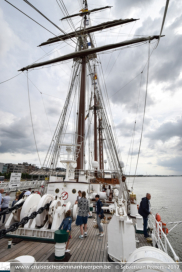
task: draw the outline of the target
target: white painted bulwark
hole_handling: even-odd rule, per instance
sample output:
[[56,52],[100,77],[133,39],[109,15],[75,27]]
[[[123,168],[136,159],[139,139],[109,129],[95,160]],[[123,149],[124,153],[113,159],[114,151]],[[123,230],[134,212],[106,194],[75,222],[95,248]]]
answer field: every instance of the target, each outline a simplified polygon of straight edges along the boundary
[[22,173],[11,173],[11,175],[9,183],[9,188],[15,188],[20,186],[21,174]]
[[136,216],[138,213],[137,204],[132,204],[131,202],[130,207],[130,216],[135,217],[136,217]]
[[108,253],[111,258],[113,258],[118,261],[125,262],[127,261],[131,253],[136,249],[135,234],[134,227],[132,221],[127,216],[127,221],[126,219],[125,221],[123,216],[117,216],[114,214],[109,224],[108,225]]
[[61,181],[62,182],[63,181],[63,177],[54,176],[50,176],[49,182],[60,182]]
[[76,200],[77,200],[78,192],[79,190],[87,192],[86,193],[86,197],[88,197],[88,194],[89,184],[85,183],[74,182],[63,182],[61,183],[53,183],[48,184],[48,186],[47,193],[52,195],[60,197],[60,195],[65,202],[65,203],[70,202],[71,202],[72,205],[74,205]]
[[141,215],[137,214],[136,217],[136,230],[141,231],[143,231],[143,217]]

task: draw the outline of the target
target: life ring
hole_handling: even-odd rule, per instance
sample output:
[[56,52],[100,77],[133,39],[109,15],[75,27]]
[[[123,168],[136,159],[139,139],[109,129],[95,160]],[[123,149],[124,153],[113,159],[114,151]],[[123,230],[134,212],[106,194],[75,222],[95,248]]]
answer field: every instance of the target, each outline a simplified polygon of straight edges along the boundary
[[156,219],[156,221],[160,222],[161,220],[161,216],[157,213],[155,217]]
[[167,227],[166,228],[166,223],[163,223],[162,221],[162,228],[163,232],[167,235],[169,231]]

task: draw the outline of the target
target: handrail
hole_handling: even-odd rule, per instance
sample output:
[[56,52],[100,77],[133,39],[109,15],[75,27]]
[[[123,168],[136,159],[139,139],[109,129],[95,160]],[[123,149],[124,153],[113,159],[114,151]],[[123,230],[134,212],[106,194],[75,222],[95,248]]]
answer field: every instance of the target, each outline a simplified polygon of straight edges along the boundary
[[[149,223],[151,227],[152,225],[154,232],[154,237],[155,241],[159,247],[161,249],[165,252],[167,253],[167,246],[169,247],[173,255],[175,261],[177,262],[179,261],[179,257],[176,254],[165,233],[163,232],[162,227],[162,223],[157,221],[154,215],[153,214],[151,215],[154,220],[154,222],[153,223],[150,216],[149,219]],[[163,237],[163,242],[162,240]]]

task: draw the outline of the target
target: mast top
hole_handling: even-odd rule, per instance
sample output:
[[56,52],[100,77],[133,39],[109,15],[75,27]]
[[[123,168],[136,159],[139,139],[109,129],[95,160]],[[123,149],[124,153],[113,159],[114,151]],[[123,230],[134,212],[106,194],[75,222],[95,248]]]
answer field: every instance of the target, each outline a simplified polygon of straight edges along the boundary
[[64,17],[61,19],[60,20],[68,19],[69,18],[79,16],[83,16],[91,14],[90,13],[105,9],[110,8],[112,8],[112,6],[106,6],[104,7],[91,10],[86,9],[88,8],[80,10],[83,12],[79,13],[78,13]]

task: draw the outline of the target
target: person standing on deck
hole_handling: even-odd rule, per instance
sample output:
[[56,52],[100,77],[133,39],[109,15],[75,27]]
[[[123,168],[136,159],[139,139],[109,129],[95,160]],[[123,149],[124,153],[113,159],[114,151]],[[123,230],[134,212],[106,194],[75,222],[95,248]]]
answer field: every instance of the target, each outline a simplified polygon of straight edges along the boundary
[[19,200],[17,194],[15,200],[13,200],[12,204],[12,208]]
[[108,198],[109,198],[111,190],[110,189],[110,185],[109,185],[106,191],[107,197]]
[[[1,211],[3,212],[5,210],[9,207],[9,203],[11,199],[12,198],[8,195],[11,193],[7,192],[6,193],[6,194],[2,199]],[[5,222],[6,214],[3,214],[3,223],[2,221],[3,225]],[[1,215],[0,217],[0,222],[1,220]]]
[[150,209],[150,202],[151,196],[148,192],[146,195],[146,197],[142,198],[141,203],[140,201],[139,214],[143,217],[144,227],[144,237],[147,238],[149,237],[148,232],[147,234],[148,218],[149,214],[151,214]]
[[44,186],[42,184],[40,191],[41,196],[45,195],[44,194]]
[[99,198],[101,196],[97,195],[95,196],[96,204],[96,209],[97,219],[97,223],[99,230],[99,234],[96,234],[102,237],[104,236],[103,231],[103,227],[101,225],[101,216],[103,213],[102,207],[103,205]]
[[[81,234],[79,237],[81,239],[82,239],[87,236],[87,224],[89,209],[89,203],[87,198],[86,200],[86,192],[82,192],[82,196],[78,201],[78,208],[79,208],[77,217],[76,221],[76,225],[80,226],[80,230]],[[84,236],[83,233],[84,231],[85,231]],[[84,226],[84,230],[83,229],[83,224]]]
[[68,240],[66,246],[66,251],[64,252],[70,252],[70,250],[68,249],[70,238],[71,240],[71,227],[72,221],[71,214],[71,210],[68,210],[65,215],[65,220],[64,218],[59,228],[60,231],[63,226],[63,230],[66,230],[68,233]]
[[75,202],[75,204],[78,204],[78,200],[82,197],[82,193],[79,189],[77,199]]
[[0,189],[0,210],[1,212],[1,207],[2,197],[3,192],[4,194],[4,189]]
[[24,196],[28,196],[31,195],[31,188],[29,188],[24,194]]
[[18,200],[22,199],[23,198],[26,191],[24,190],[23,192],[19,194]]

